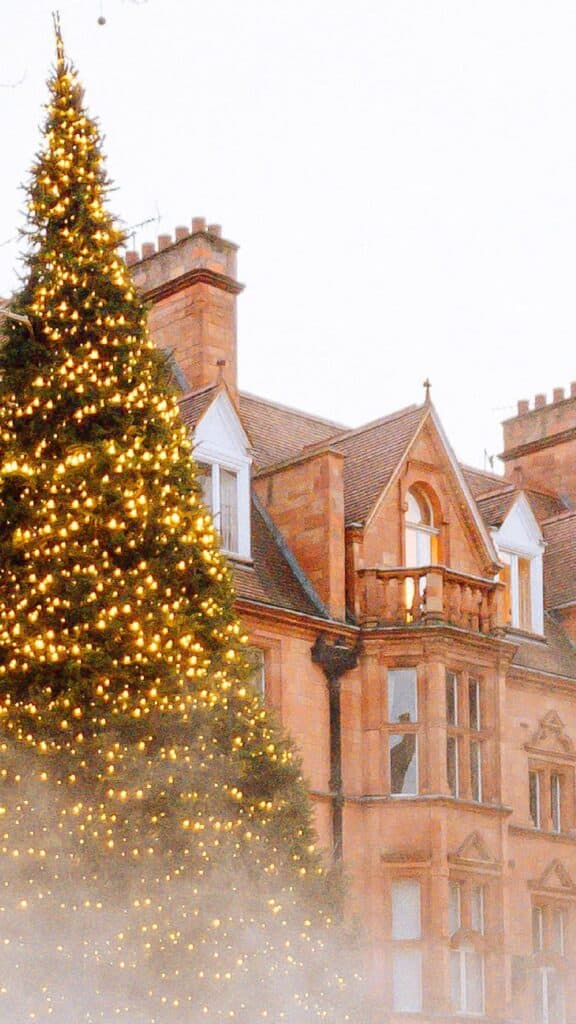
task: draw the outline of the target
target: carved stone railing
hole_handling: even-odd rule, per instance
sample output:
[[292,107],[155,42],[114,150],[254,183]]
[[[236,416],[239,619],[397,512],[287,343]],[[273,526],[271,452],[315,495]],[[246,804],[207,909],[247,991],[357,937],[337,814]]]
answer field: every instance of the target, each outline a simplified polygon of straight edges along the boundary
[[447,623],[476,633],[495,634],[504,627],[503,583],[454,571],[444,566],[436,565],[419,568],[358,569],[359,584],[357,613],[361,624],[367,626]]

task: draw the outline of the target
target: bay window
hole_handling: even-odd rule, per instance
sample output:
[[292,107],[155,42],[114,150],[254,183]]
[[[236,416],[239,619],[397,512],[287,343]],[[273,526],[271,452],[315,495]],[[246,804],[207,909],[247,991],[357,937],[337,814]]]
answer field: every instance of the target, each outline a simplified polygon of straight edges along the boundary
[[481,802],[483,798],[483,745],[481,707],[481,681],[468,672],[458,673],[446,670],[446,763],[448,787],[452,796]]
[[416,795],[419,790],[418,749],[418,708],[417,675],[415,668],[388,669],[388,718],[389,724],[388,743],[391,793],[398,796]]

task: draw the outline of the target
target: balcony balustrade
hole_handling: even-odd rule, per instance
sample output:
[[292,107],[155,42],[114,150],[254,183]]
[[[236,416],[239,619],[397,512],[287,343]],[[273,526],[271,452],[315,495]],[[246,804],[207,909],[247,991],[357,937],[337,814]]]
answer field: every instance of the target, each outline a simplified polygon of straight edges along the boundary
[[499,633],[504,627],[504,584],[493,580],[464,574],[440,565],[418,568],[371,568],[358,570],[359,584],[357,596],[357,613],[361,624],[369,627],[437,624],[447,623],[472,632],[484,634]]

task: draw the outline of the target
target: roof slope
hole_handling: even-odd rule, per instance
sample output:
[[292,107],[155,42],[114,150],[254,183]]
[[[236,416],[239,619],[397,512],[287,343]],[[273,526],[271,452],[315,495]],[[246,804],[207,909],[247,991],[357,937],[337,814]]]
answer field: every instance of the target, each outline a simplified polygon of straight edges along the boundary
[[287,559],[281,551],[265,518],[253,502],[251,509],[252,550],[253,566],[230,560],[235,590],[239,598],[318,617],[323,616],[321,608],[313,602],[303,586],[299,581]]
[[299,455],[305,447],[321,443],[348,429],[344,426],[246,393],[240,393],[239,398],[240,416],[253,445],[256,466],[261,469],[273,464]]
[[476,498],[477,505],[487,525],[494,527],[500,527],[506,518],[519,493],[524,493],[530,505],[536,519],[540,523],[549,518],[565,511],[565,506],[559,497],[549,493],[529,488],[516,488],[511,482],[497,491],[489,492]]
[[398,412],[333,439],[329,447],[344,455],[345,518],[347,523],[364,522],[387,485],[414,437],[416,432],[429,410],[429,405],[408,407]]
[[503,476],[491,472],[485,471],[460,463],[460,467],[465,479],[472,494],[476,499],[479,495],[494,491],[501,490],[506,486],[507,482]]
[[205,412],[217,396],[220,390],[217,385],[212,385],[182,397],[179,402],[180,412],[184,423],[191,429],[195,428]]
[[576,512],[569,512],[543,523],[543,534],[547,545],[544,558],[544,590],[545,608],[556,608],[576,601]]
[[512,664],[568,678],[576,679],[576,649],[560,626],[550,614],[546,613],[544,620],[545,643],[540,643],[514,636],[509,636],[510,640],[518,645]]

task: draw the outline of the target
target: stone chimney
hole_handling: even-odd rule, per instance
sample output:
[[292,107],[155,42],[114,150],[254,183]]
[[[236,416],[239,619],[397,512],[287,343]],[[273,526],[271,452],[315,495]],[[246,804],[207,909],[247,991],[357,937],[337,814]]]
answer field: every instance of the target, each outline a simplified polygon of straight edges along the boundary
[[527,400],[518,401],[518,414],[504,422],[504,451],[501,456],[505,464],[506,478],[515,482],[521,477],[527,487],[531,485],[548,490],[552,489],[571,502],[576,503],[576,382],[570,385],[570,392],[567,397],[563,388],[554,388],[552,402],[547,402],[546,394],[536,394],[532,408]]
[[244,287],[236,280],[236,245],[222,238],[220,225],[206,225],[204,218],[193,218],[191,232],[185,227],[177,227],[174,238],[164,234],[159,236],[157,245],[145,243],[140,254],[129,250],[125,260],[131,268],[134,281],[143,298],[150,304],[149,323],[152,337],[159,346],[172,352],[189,391],[224,381],[235,394],[237,387],[237,332],[236,297]]

